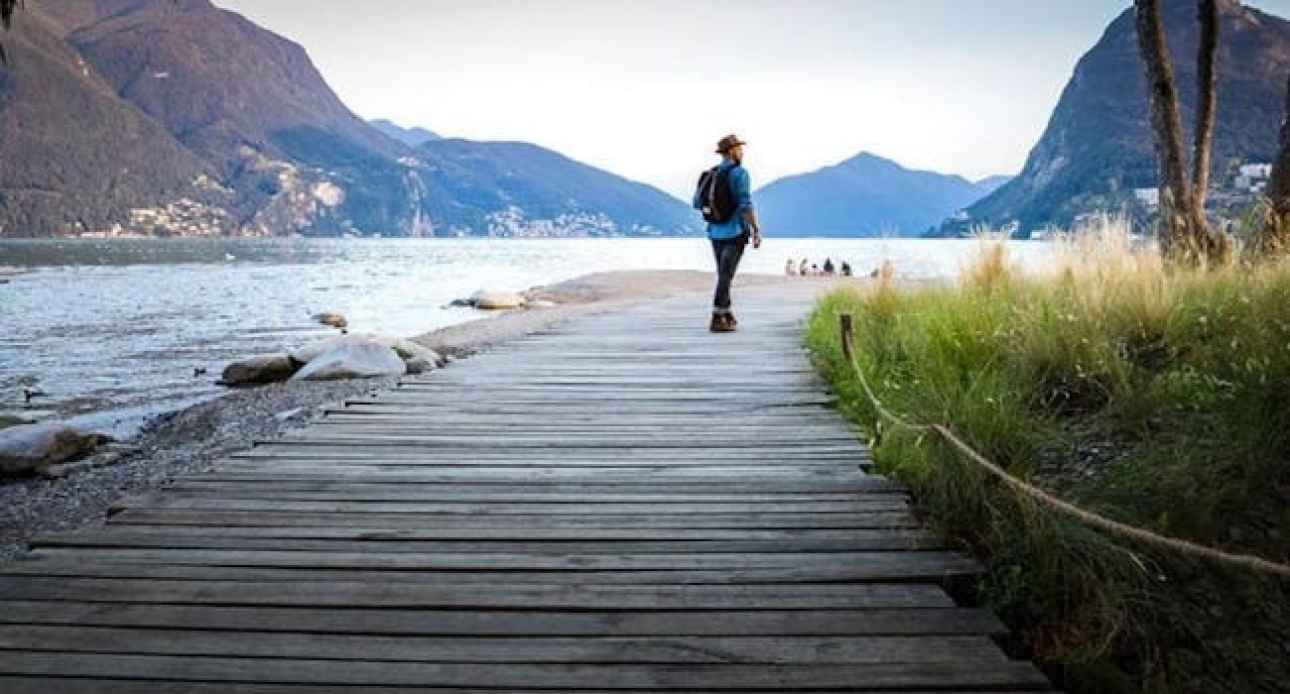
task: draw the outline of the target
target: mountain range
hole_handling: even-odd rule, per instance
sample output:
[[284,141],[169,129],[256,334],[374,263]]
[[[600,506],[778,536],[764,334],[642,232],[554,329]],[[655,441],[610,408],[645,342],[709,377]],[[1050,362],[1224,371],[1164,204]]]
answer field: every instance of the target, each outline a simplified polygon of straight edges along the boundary
[[755,201],[760,221],[777,235],[797,236],[847,237],[909,236],[923,234],[946,218],[993,191],[1007,177],[994,177],[975,184],[961,177],[907,169],[895,162],[870,153],[862,153],[852,158],[812,173],[782,178],[757,191]]
[[409,147],[416,147],[428,141],[442,139],[440,135],[424,128],[415,126],[407,128],[398,125],[387,119],[375,119],[369,121],[370,125],[387,136]]
[[[944,224],[942,233],[954,233],[982,224],[998,228],[1016,225],[1020,234],[1047,225],[1069,227],[1083,214],[1106,211],[1123,212],[1143,222],[1152,211],[1134,198],[1134,189],[1155,189],[1157,174],[1145,80],[1135,30],[1132,8],[1113,21],[1096,45],[1080,59],[1039,142],[1034,146],[1020,175],[968,209],[965,217]],[[1286,75],[1290,73],[1290,22],[1230,0],[1219,0],[1218,111],[1213,143],[1211,180],[1221,190],[1230,189],[1241,164],[1275,161],[1280,126],[1285,110]],[[1199,33],[1194,2],[1165,2],[1160,5],[1184,119],[1185,142],[1191,143],[1197,93],[1196,60]],[[1248,196],[1210,195],[1213,204],[1222,206],[1226,200],[1248,201]]]
[[[24,5],[3,37],[7,58],[0,70],[0,237],[35,237],[83,234],[210,235],[329,235],[379,233],[385,235],[681,235],[698,233],[702,224],[686,201],[531,144],[446,139],[426,129],[360,119],[337,98],[301,47],[205,0],[42,0]],[[1025,230],[1048,225],[1069,226],[1085,213],[1111,210],[1150,215],[1134,190],[1155,187],[1155,161],[1132,8],[1112,22],[1099,42],[1080,60],[1043,134],[1018,177],[971,182],[960,177],[911,170],[867,152],[815,172],[778,180],[755,192],[759,213],[771,234],[815,236],[917,235],[947,219],[934,233],[951,235],[979,225]],[[1219,106],[1212,179],[1221,186],[1231,185],[1241,164],[1274,159],[1290,64],[1290,23],[1228,0],[1220,0]],[[1196,13],[1187,2],[1162,3],[1188,130],[1195,99]],[[1249,199],[1217,193],[1210,196],[1218,206]]]
[[687,234],[698,230],[697,218],[687,205],[653,188],[584,166],[535,146],[440,141],[430,132],[377,127],[357,117],[334,95],[301,47],[205,0],[43,0],[20,9],[4,39],[8,59],[0,69],[0,235],[32,237],[121,232],[157,235],[260,235],[370,233],[415,236],[437,234]]

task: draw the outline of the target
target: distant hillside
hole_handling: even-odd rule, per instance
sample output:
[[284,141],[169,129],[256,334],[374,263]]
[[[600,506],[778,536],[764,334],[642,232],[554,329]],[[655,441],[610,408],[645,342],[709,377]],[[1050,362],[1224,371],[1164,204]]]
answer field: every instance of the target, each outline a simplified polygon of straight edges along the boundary
[[399,229],[408,211],[403,169],[396,161],[404,148],[367,125],[344,106],[326,84],[301,47],[259,27],[237,14],[216,8],[206,0],[143,2],[136,0],[96,0],[97,13],[87,13],[84,0],[42,0],[42,10],[62,20],[69,31],[67,41],[125,99],[156,120],[219,173],[221,184],[240,193],[231,207],[242,226],[256,234],[273,234],[277,230],[323,233],[355,229]]
[[[983,222],[998,227],[1016,221],[1021,233],[1050,224],[1068,227],[1077,215],[1094,211],[1145,210],[1134,203],[1133,188],[1155,188],[1157,174],[1144,77],[1135,32],[1132,8],[1113,21],[1099,42],[1078,63],[1045,131],[1019,177],[969,208],[970,219],[945,225],[946,233]],[[1230,0],[1221,0],[1218,118],[1214,138],[1212,179],[1218,186],[1231,179],[1239,163],[1272,161],[1277,151],[1279,127],[1284,113],[1286,76],[1290,71],[1290,23]],[[1195,3],[1162,3],[1165,26],[1183,108],[1186,142],[1190,142],[1196,95],[1196,57],[1198,34]]]
[[532,144],[441,139],[425,142],[414,151],[425,164],[419,172],[427,191],[425,206],[428,214],[453,232],[475,229],[488,229],[490,233],[529,235],[551,228],[556,234],[603,235],[670,235],[698,231],[698,214],[684,203],[655,188],[621,178]]
[[0,65],[0,209],[0,234],[43,237],[103,228],[128,218],[130,209],[156,206],[176,196],[200,194],[191,184],[211,168],[171,136],[164,127],[118,98],[115,89],[86,66],[78,54],[61,39],[62,27],[40,12],[19,10],[3,40],[8,62]]
[[442,139],[438,134],[420,127],[404,128],[386,119],[369,120],[370,125],[387,136],[410,147],[416,147],[428,141]]
[[920,235],[950,215],[982,197],[987,190],[960,177],[907,169],[891,161],[866,152],[841,163],[812,173],[788,177],[771,183],[754,194],[759,217],[767,229],[779,236],[868,237],[890,235]]
[[683,204],[653,189],[575,163],[536,147],[472,144],[415,150],[401,140],[434,145],[430,131],[397,129],[389,135],[354,115],[332,92],[301,47],[205,0],[42,0],[21,7],[4,42],[11,59],[0,70],[0,235],[12,237],[126,233],[163,236],[379,233],[384,235],[469,234],[685,234],[697,227]]

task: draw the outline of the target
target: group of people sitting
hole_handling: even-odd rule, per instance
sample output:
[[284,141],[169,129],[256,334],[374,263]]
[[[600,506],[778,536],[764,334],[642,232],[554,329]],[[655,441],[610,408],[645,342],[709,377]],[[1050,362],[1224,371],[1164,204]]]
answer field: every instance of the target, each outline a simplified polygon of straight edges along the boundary
[[786,261],[785,274],[789,276],[837,276],[840,272],[840,276],[849,277],[854,273],[849,263],[845,261],[841,262],[840,268],[836,267],[830,258],[825,258],[822,265],[809,263],[808,259],[804,258],[797,262],[790,258]]

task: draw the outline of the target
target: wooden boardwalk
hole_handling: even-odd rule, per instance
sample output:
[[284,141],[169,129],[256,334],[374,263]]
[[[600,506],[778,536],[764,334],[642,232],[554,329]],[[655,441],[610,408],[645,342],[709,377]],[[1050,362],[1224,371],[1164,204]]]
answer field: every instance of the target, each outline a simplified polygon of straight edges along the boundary
[[917,525],[900,486],[866,473],[867,452],[830,404],[798,343],[810,296],[805,286],[741,291],[743,329],[732,335],[707,334],[702,298],[669,299],[571,322],[349,406],[308,429],[227,459],[212,473],[184,477],[163,493],[124,500],[104,529],[38,538],[28,555],[0,571],[0,692],[500,692],[504,691],[665,692],[933,692],[1049,691],[1048,682],[1030,663],[1009,660],[990,638],[1003,628],[989,612],[955,606],[939,582],[978,568]]

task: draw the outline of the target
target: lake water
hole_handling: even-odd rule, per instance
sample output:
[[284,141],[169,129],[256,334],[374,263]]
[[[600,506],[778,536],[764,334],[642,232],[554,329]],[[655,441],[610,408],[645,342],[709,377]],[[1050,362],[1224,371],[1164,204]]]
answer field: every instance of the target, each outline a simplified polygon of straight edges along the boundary
[[[704,239],[493,240],[489,239],[275,239],[267,240],[112,240],[0,241],[0,369],[0,411],[32,419],[69,419],[81,425],[128,436],[144,417],[190,404],[222,392],[213,382],[227,362],[248,355],[276,352],[336,333],[312,321],[312,315],[328,310],[346,315],[352,332],[381,332],[409,336],[482,316],[476,310],[446,306],[483,288],[521,290],[594,272],[629,269],[712,269],[711,250]],[[816,240],[772,239],[746,256],[740,272],[781,274],[786,258],[847,260],[862,275],[890,258],[903,276],[952,277],[979,246],[974,240]],[[1016,243],[1020,257],[1043,255],[1042,244]],[[24,388],[37,389],[44,394],[25,403]]]

